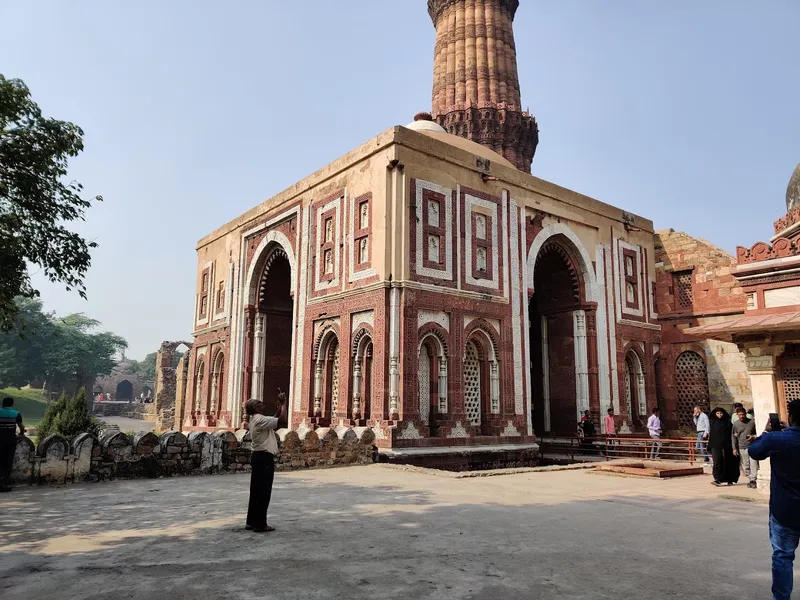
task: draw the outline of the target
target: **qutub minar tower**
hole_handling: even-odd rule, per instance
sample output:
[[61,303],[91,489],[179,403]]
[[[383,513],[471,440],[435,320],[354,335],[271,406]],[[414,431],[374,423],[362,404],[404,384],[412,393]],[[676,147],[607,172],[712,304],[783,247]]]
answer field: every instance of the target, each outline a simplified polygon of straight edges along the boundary
[[507,159],[519,169],[529,173],[538,142],[538,128],[535,118],[522,110],[513,27],[514,16],[519,6],[519,0],[428,0],[428,10],[436,30],[432,102],[432,117],[449,133],[469,139],[489,148]]

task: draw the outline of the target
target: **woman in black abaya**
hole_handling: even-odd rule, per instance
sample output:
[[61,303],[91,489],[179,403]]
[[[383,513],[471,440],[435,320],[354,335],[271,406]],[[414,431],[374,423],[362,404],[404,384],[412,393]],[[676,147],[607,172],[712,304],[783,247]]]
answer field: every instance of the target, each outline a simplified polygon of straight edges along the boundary
[[717,407],[710,414],[710,429],[708,441],[708,450],[712,453],[713,463],[713,479],[712,484],[718,486],[724,483],[732,485],[738,481],[739,475],[739,458],[733,455],[731,434],[733,429],[730,415],[722,407]]

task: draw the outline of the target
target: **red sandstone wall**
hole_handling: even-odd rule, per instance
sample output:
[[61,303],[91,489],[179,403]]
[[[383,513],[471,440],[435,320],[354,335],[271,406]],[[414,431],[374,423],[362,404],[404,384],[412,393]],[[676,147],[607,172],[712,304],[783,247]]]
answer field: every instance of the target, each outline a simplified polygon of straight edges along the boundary
[[[746,307],[746,297],[732,274],[736,261],[733,256],[706,241],[672,230],[663,230],[656,233],[656,302],[659,321],[662,326],[662,343],[658,359],[658,400],[665,410],[668,429],[680,428],[679,410],[683,412],[683,427],[687,425],[687,401],[679,408],[683,382],[676,372],[676,361],[683,351],[694,351],[704,358],[707,366],[708,388],[708,404],[729,404],[734,400],[744,401],[749,395],[749,385],[743,363],[734,345],[700,340],[686,336],[682,331],[688,327],[706,324],[726,316],[742,314]],[[682,272],[691,280],[690,302],[686,302],[686,294],[681,295],[679,277]]]

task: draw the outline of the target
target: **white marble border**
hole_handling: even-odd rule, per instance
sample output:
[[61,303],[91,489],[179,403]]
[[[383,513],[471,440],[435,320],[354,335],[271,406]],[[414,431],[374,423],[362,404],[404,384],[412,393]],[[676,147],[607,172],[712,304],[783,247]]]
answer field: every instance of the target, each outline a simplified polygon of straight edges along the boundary
[[[499,237],[501,228],[498,218],[498,209],[495,203],[465,193],[464,199],[465,215],[465,246],[464,250],[465,264],[465,282],[470,285],[499,291]],[[491,217],[491,243],[492,279],[475,279],[472,275],[472,253],[473,247],[472,216],[473,212]]]
[[[522,415],[524,407],[523,382],[523,364],[519,357],[524,357],[523,343],[521,337],[522,317],[520,280],[521,281],[519,234],[519,207],[511,201],[510,222],[508,226],[508,236],[510,243],[510,262],[506,253],[506,269],[510,269],[512,332],[513,365],[514,379],[514,398],[515,414]],[[504,214],[508,214],[505,205],[509,202],[506,190],[503,190],[503,198]],[[507,296],[508,292],[509,277],[506,275],[505,286]],[[503,248],[505,254],[508,248]]]
[[371,267],[358,271],[356,270],[355,253],[355,229],[356,207],[355,203],[356,199],[355,195],[351,194],[349,205],[349,233],[348,254],[349,258],[348,267],[348,281],[351,283],[371,277],[376,275],[375,262],[375,257],[373,245],[374,238],[373,233],[375,231],[374,224],[374,205],[372,197],[367,201],[369,202],[370,220],[369,225],[371,233],[368,236],[368,240],[370,260]]
[[333,221],[334,221],[334,276],[332,280],[328,282],[320,281],[324,274],[323,258],[322,254],[318,254],[316,262],[315,277],[315,291],[321,291],[339,287],[340,283],[340,276],[341,264],[340,260],[342,235],[341,208],[344,195],[342,195],[317,208],[316,207],[315,251],[319,253],[324,233],[322,226],[322,215],[332,209],[335,210]]
[[[416,179],[416,196],[415,200],[417,221],[416,236],[416,275],[451,281],[453,280],[453,259],[452,236],[453,227],[452,190],[433,183]],[[424,266],[426,255],[423,251],[423,238],[425,226],[423,219],[423,191],[426,189],[444,195],[445,215],[445,270],[440,270],[428,268]]]

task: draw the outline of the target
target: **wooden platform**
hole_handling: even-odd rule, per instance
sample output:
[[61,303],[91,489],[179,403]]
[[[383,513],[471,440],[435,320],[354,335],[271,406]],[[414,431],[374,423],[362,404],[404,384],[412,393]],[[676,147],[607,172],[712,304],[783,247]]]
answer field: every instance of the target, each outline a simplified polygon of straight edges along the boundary
[[597,471],[617,473],[645,477],[669,478],[703,474],[704,470],[702,466],[694,466],[684,463],[678,463],[654,461],[630,461],[628,462],[616,461],[612,463],[599,464],[595,467]]

